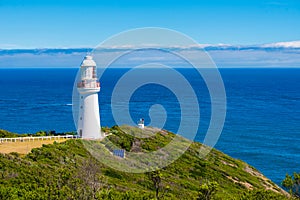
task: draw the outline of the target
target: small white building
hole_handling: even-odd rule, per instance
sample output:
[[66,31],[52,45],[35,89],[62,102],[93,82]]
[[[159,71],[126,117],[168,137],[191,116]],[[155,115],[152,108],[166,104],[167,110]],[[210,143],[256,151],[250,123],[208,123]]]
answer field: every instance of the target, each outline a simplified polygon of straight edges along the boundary
[[141,118],[138,123],[138,128],[144,129],[144,120],[145,119]]
[[77,89],[79,93],[79,115],[77,133],[78,131],[78,136],[84,139],[101,139],[105,137],[101,132],[100,119],[99,108],[98,97],[98,93],[100,90],[100,84],[97,78],[96,68],[96,64],[94,60],[93,60],[91,56],[86,56],[83,61],[80,68],[80,80],[77,84]]

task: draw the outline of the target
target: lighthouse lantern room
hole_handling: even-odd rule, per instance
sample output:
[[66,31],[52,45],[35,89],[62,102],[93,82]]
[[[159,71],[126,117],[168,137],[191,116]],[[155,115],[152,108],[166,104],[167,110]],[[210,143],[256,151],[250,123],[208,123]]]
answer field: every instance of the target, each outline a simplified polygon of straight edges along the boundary
[[101,132],[100,119],[99,108],[98,97],[98,93],[100,90],[100,84],[97,78],[96,68],[96,64],[91,56],[86,56],[83,61],[80,68],[80,79],[77,85],[77,89],[80,97],[79,102],[80,102],[79,109],[79,115],[77,131],[78,132],[78,136],[84,139],[102,139],[103,137]]

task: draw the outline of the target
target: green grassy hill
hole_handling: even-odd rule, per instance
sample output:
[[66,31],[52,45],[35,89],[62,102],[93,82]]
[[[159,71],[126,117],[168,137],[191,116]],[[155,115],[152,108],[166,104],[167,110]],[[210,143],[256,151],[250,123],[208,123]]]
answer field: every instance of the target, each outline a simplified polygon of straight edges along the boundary
[[[155,172],[141,173],[128,173],[116,170],[95,159],[87,149],[88,145],[112,148],[110,141],[116,146],[130,152],[149,152],[162,148],[174,138],[175,134],[165,131],[158,131],[154,129],[149,129],[148,137],[136,137],[140,130],[133,127],[124,127],[125,132],[115,125],[115,127],[102,129],[109,134],[102,142],[92,141],[84,141],[77,139],[46,145],[40,148],[32,149],[31,153],[24,155],[19,155],[18,153],[0,154],[0,199],[125,199],[155,199],[157,190],[160,199],[201,199],[208,188],[216,188],[213,199],[288,199],[283,195],[284,191],[252,167],[242,161],[234,159],[214,149],[202,160],[198,155],[201,144],[194,142],[180,158],[171,164]],[[129,158],[115,158],[121,162]]]

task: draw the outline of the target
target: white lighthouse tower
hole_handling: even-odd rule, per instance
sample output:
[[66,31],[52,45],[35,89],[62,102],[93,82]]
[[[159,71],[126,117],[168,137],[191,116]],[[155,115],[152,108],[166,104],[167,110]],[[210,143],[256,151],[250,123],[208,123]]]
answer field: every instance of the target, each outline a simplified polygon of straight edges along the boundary
[[96,70],[96,64],[94,60],[93,60],[91,56],[86,56],[83,61],[81,65],[80,74],[80,80],[77,85],[80,100],[79,111],[78,128],[77,133],[78,131],[78,136],[84,139],[102,139],[103,137],[101,132],[100,119],[98,99],[98,94],[97,94],[100,90],[100,83],[98,82]]

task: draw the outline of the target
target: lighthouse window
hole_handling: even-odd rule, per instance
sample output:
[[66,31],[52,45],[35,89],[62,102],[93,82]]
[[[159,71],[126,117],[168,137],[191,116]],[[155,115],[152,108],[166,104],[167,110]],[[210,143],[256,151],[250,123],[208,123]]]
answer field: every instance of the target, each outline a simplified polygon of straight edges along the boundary
[[93,78],[97,78],[96,67],[94,65],[93,70]]
[[80,117],[80,120],[82,120],[82,117]]
[[83,96],[81,96],[81,99],[83,99]]
[[92,71],[91,67],[88,67],[86,70],[86,78],[90,78],[92,74],[91,73],[91,69]]
[[83,107],[84,106],[79,107],[82,109]]

